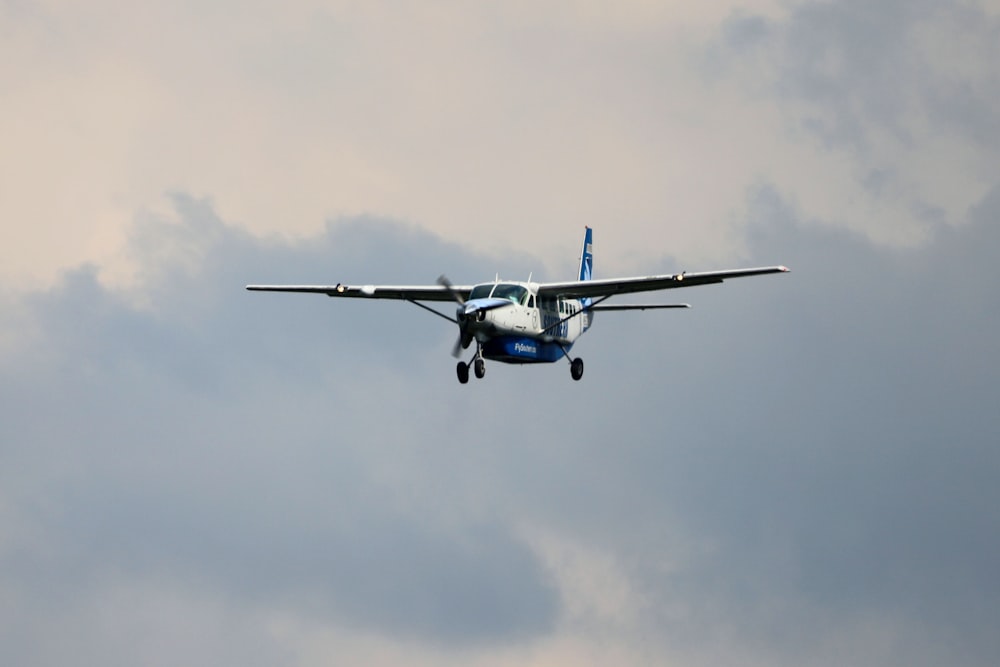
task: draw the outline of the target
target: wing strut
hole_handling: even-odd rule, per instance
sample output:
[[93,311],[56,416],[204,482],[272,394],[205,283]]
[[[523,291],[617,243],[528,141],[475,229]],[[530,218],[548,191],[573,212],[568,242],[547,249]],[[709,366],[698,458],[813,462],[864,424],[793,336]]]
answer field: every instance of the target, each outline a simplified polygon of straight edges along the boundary
[[428,306],[417,301],[412,299],[406,298],[406,301],[453,323],[458,324],[458,320],[454,318],[448,316],[435,309]]

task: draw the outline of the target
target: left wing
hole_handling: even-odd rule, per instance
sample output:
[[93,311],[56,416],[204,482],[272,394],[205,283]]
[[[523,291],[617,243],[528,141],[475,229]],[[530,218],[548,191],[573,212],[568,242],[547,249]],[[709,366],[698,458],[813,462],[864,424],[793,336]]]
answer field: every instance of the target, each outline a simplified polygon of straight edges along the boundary
[[338,284],[333,286],[301,285],[247,285],[246,289],[252,291],[291,292],[325,294],[331,297],[390,299],[413,301],[446,301],[453,302],[455,298],[454,293],[460,294],[463,300],[467,299],[473,286],[454,286],[434,285],[404,285],[400,286],[384,285],[373,285],[353,286]]
[[578,298],[591,297],[608,297],[619,294],[653,291],[708,284],[720,283],[727,279],[776,273],[789,272],[789,268],[782,266],[765,267],[696,273],[685,273],[642,277],[541,283],[538,288],[538,295]]

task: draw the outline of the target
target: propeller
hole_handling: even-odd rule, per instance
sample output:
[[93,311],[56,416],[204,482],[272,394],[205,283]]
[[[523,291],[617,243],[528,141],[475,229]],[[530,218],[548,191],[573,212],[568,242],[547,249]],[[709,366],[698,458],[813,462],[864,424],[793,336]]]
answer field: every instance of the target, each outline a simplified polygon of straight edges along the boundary
[[464,305],[465,302],[461,295],[448,278],[443,274],[438,277],[437,283],[446,288],[451,295],[459,305]]
[[471,341],[471,336],[467,333],[465,324],[467,319],[468,313],[466,303],[461,294],[453,285],[447,277],[443,274],[439,277],[437,282],[449,292],[459,306],[456,311],[456,318],[459,328],[459,334],[452,351],[452,356],[456,358],[460,356],[462,349],[467,347]]

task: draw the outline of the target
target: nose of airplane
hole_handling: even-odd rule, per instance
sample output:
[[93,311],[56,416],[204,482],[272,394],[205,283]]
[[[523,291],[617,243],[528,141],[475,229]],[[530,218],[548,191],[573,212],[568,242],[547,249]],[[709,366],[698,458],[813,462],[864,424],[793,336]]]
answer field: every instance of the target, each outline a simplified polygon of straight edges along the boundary
[[467,301],[460,305],[456,312],[459,317],[469,318],[473,316],[479,317],[489,311],[500,308],[505,308],[514,304],[509,300],[502,298],[484,298]]
[[456,308],[456,318],[460,323],[475,322],[481,322],[485,320],[488,311],[498,307],[496,304],[485,304],[474,302],[467,302]]

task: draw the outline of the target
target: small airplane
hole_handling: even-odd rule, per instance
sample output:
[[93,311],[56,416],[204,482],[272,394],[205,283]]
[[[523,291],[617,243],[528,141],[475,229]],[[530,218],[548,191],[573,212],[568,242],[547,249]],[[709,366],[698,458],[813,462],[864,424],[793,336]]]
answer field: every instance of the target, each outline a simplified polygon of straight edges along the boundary
[[[329,296],[401,300],[409,302],[458,325],[459,331],[452,353],[456,358],[475,341],[476,349],[470,362],[458,361],[457,378],[462,385],[468,382],[470,367],[478,379],[486,375],[486,359],[515,364],[554,362],[564,358],[569,361],[572,380],[582,379],[584,367],[582,359],[569,356],[576,339],[592,327],[595,312],[681,308],[689,308],[688,304],[602,304],[612,296],[717,283],[732,278],[787,272],[787,267],[777,266],[695,273],[683,273],[629,278],[593,279],[592,228],[586,227],[578,280],[541,283],[500,280],[474,285],[454,285],[442,274],[435,285],[349,285],[340,283],[332,286],[304,285],[247,285],[247,291],[317,293]],[[454,318],[422,303],[456,301],[457,309]]]

